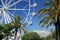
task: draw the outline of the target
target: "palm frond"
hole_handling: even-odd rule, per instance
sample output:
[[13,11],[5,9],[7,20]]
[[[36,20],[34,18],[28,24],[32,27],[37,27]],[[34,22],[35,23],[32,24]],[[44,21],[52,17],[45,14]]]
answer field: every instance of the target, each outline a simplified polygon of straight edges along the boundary
[[52,19],[51,21],[51,18],[48,18],[41,23],[42,27],[44,27],[48,28],[48,27],[51,23]]
[[47,24],[46,27],[47,29],[49,26],[49,24]]
[[46,6],[50,6],[52,5],[48,2],[47,2],[43,5]]
[[52,0],[52,3],[57,4],[57,1],[56,0]]
[[44,6],[48,6],[52,7],[56,5],[57,5],[57,4],[56,0],[51,0],[50,2],[46,2],[44,5]]
[[47,29],[50,24],[51,26],[51,20],[52,22],[51,18],[50,18],[46,26]]
[[39,25],[46,19],[51,17],[47,16],[45,17],[44,18],[44,19],[39,22]]
[[45,21],[41,23],[42,27],[45,27],[47,25],[48,19],[45,23]]
[[54,6],[56,9],[57,4],[56,0],[51,0],[51,2],[50,2],[53,8]]
[[[46,29],[51,23],[54,23],[50,21],[54,20],[54,21],[57,21],[57,16],[55,12],[57,8],[57,0],[52,0],[50,2],[47,2],[44,4],[44,6],[47,6],[50,7],[50,8],[47,9],[47,8],[43,8],[38,11],[39,16],[38,19],[46,15],[47,13],[49,17],[44,17],[44,19],[38,23],[42,25],[42,27],[45,27],[46,26]],[[51,19],[52,19],[52,20]]]
[[48,15],[52,12],[50,11],[45,10],[40,14],[39,15],[38,19],[46,15]]
[[38,13],[40,13],[45,10],[47,9],[43,8],[39,10]]
[[48,18],[44,19],[41,23],[42,27],[46,26],[46,24],[48,24],[50,18]]

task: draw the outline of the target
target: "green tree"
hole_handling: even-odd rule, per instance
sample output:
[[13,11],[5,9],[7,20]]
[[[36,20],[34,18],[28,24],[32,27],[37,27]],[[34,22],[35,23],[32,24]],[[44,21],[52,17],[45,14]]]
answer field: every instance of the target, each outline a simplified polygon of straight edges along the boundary
[[4,39],[3,38],[3,33],[2,35],[3,27],[1,23],[0,25],[0,40]]
[[20,29],[21,25],[23,25],[22,29],[26,34],[26,30],[24,29],[25,25],[26,24],[21,23],[21,17],[17,15],[18,16],[15,16],[13,21],[11,23],[7,24],[5,24],[3,28],[4,28],[3,31],[3,33],[6,35],[3,35],[7,38],[5,39],[8,40],[8,36],[13,36],[11,32],[14,28],[15,30],[15,36],[14,40],[15,40],[17,35],[18,29]]
[[[24,30],[25,24],[21,23],[21,17],[19,16],[15,16],[13,21],[10,23],[6,24],[2,26],[2,24],[0,24],[0,33],[1,35],[0,35],[2,39],[4,37],[5,38],[7,39],[5,40],[8,40],[8,36],[12,36],[11,30],[12,31],[15,27],[15,38],[13,39],[15,39],[17,35],[18,29],[20,29],[21,25],[23,25],[22,29],[24,32],[25,34],[26,32],[25,28]],[[2,37],[2,32],[4,35],[3,37]]]
[[18,32],[18,28],[22,27],[21,26],[21,17],[16,15],[14,18],[13,23],[13,25],[15,29],[15,38],[16,40],[17,32]]
[[3,34],[0,33],[0,40],[4,39],[3,38]]
[[[13,27],[12,28],[10,24],[5,24],[4,27],[1,23],[0,25],[0,40],[3,40],[1,39],[6,38],[6,40],[8,40],[8,36],[11,36],[12,35],[11,31]],[[10,25],[10,26],[9,27],[9,25]]]
[[42,40],[42,38],[40,38],[40,36],[35,32],[30,32],[32,33],[27,33],[22,36],[22,40]]
[[24,28],[25,26],[26,25],[21,22],[22,20],[21,16],[16,15],[14,18],[13,22],[12,23],[15,29],[15,38],[13,39],[16,39],[17,33],[19,28],[20,30],[21,26],[22,25],[23,25],[22,29],[26,34],[26,30]]
[[[39,18],[45,15],[44,19],[42,21],[41,20],[39,24],[41,24],[43,28],[45,25],[47,27],[53,23],[55,24],[56,32],[56,40],[59,40],[57,39],[60,37],[60,25],[59,26],[60,22],[60,0],[50,0],[50,1],[45,3],[44,6],[46,8],[44,8],[41,9],[37,12],[40,14]],[[47,8],[45,6],[48,6],[50,8]],[[58,34],[59,36],[58,38],[58,36]]]
[[3,32],[5,35],[3,36],[7,39],[5,40],[8,40],[8,36],[13,36],[11,30],[12,32],[13,27],[14,28],[12,24],[10,22],[9,24],[5,24],[4,27]]

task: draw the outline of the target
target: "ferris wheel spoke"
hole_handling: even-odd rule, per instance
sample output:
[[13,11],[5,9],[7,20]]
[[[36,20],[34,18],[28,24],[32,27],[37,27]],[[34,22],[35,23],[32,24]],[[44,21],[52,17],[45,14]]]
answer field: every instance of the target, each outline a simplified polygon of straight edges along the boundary
[[12,20],[8,13],[7,14],[6,19],[7,23],[10,23]]
[[19,1],[15,2],[8,7],[11,7],[15,5],[21,1],[22,0],[17,0]]
[[27,5],[23,8],[25,8],[29,5]]
[[28,2],[30,1],[28,0],[22,0]]
[[27,17],[27,14],[24,10],[24,13]]
[[32,20],[33,16],[29,19]]
[[2,15],[4,16],[4,20],[5,24],[7,24],[6,19],[6,14]]
[[8,23],[8,19],[6,18],[8,18],[6,14],[5,19],[6,19],[5,23],[7,24]]
[[7,4],[7,0],[5,0],[5,4]]
[[12,0],[8,0],[10,1],[6,4],[9,5],[10,4]]
[[4,2],[2,1],[4,0],[1,0],[3,6],[5,6]]
[[8,11],[9,14],[14,17],[14,15],[10,12]]
[[2,17],[0,21],[1,23],[2,21]]
[[6,19],[5,20],[6,25],[8,22],[7,18],[9,17],[5,16]]
[[5,22],[7,25],[8,21],[7,23],[7,18],[8,18],[6,14],[5,18]]
[[3,15],[5,20],[4,19],[6,25],[8,22],[8,17],[6,12],[4,11],[3,13],[5,14]]
[[4,19],[5,24],[10,23],[12,21],[11,18],[7,12],[3,11],[4,15],[3,13]]
[[24,22],[25,23],[28,19],[28,17],[30,13],[28,11],[28,14]]
[[28,9],[19,9],[10,8],[10,9],[7,10],[30,10]]
[[[11,22],[14,15],[12,14],[8,11],[9,12],[5,12],[7,13],[7,18],[8,16],[7,21],[9,24]],[[10,16],[11,14],[12,18]],[[9,14],[10,14],[10,15],[9,16]]]
[[9,15],[8,13],[7,15],[8,19],[7,17],[7,21],[9,24],[12,20],[10,16]]
[[3,20],[3,16],[0,20],[1,24]]
[[1,23],[3,23],[4,18],[2,14],[2,18],[0,20]]

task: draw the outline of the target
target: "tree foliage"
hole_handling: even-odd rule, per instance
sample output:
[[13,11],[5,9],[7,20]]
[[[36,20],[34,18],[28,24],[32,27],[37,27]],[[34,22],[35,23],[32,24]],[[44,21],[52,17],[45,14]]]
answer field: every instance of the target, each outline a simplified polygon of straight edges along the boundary
[[[57,22],[57,16],[58,16],[58,12],[60,11],[58,10],[57,1],[56,0],[50,0],[50,1],[44,3],[44,8],[41,8],[38,12],[40,15],[38,18],[41,18],[41,17],[46,16],[43,18],[43,20],[41,20],[39,24],[41,24],[42,25],[42,27],[47,27],[53,23]],[[46,7],[46,6],[48,6]],[[47,7],[49,7],[47,8]]]
[[49,0],[48,2],[44,3],[44,8],[42,8],[37,12],[41,15],[38,17],[39,19],[44,16],[45,16],[43,20],[41,20],[39,24],[43,25],[41,26],[43,27],[47,27],[53,23],[55,25],[56,31],[56,40],[58,40],[60,36],[60,0]]
[[6,24],[4,25],[0,24],[0,40],[2,40],[2,39],[7,37],[8,36],[12,36],[11,30],[13,29],[11,25],[10,24]]
[[30,32],[32,33],[27,33],[23,35],[22,40],[42,40],[42,38],[40,38],[40,36],[35,32]]

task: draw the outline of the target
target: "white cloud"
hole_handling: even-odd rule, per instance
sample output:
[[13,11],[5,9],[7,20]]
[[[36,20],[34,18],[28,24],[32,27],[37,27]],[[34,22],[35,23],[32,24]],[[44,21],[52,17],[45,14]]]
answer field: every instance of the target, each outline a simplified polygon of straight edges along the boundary
[[41,31],[37,30],[32,31],[38,33],[38,35],[40,35],[42,37],[47,37],[50,33],[50,32],[43,30],[39,30]]

